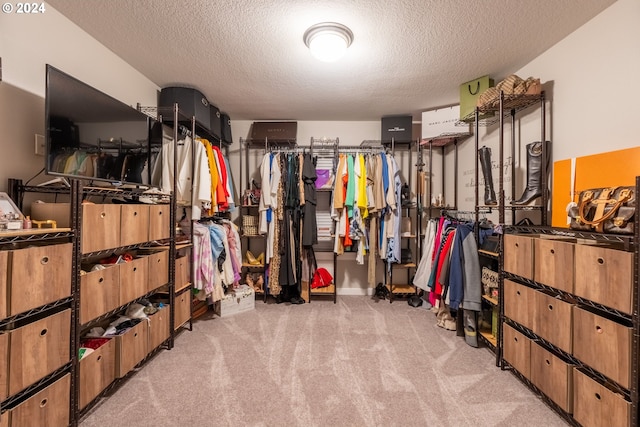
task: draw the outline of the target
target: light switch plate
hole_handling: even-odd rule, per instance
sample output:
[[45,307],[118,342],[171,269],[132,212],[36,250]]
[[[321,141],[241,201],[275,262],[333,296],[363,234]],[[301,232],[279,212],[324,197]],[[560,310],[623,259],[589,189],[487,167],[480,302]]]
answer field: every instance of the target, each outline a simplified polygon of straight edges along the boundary
[[46,152],[45,145],[45,139],[43,135],[35,134],[35,154],[41,156],[45,156],[45,150]]

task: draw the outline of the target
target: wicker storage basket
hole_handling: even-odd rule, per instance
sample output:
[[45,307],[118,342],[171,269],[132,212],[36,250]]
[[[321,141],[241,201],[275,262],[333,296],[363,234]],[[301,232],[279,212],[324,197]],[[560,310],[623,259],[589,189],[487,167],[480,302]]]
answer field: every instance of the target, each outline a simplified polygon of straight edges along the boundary
[[249,236],[253,236],[258,235],[258,217],[250,215],[242,215],[242,222],[243,234]]

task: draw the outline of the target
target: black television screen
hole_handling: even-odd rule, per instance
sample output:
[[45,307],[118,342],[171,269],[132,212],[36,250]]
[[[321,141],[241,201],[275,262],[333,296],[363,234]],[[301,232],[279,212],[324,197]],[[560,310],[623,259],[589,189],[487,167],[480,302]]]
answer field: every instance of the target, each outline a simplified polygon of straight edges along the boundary
[[156,121],[145,114],[86,84],[48,64],[46,70],[45,126],[46,132],[46,163],[45,168],[47,174],[93,180],[149,185],[153,164],[161,147],[161,138],[152,138],[152,129],[156,129]]

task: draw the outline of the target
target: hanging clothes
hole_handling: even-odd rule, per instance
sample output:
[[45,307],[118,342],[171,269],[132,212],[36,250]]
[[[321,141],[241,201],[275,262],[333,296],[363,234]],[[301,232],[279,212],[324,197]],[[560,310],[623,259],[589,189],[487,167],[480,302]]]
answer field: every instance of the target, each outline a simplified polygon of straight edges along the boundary
[[302,240],[302,245],[307,247],[318,243],[318,237],[316,211],[317,201],[316,184],[317,175],[315,165],[310,154],[305,154],[303,158],[303,165],[301,177],[303,183],[304,199],[303,217]]

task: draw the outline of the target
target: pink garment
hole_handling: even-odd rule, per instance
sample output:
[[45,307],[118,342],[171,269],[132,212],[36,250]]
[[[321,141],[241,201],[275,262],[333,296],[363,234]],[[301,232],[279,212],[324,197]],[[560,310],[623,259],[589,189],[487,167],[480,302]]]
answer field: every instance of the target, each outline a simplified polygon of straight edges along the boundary
[[194,270],[195,276],[193,280],[194,289],[204,290],[205,294],[208,295],[212,293],[214,288],[213,278],[214,276],[214,263],[212,255],[209,228],[198,223],[193,223],[193,240],[192,261],[194,265]]
[[226,223],[225,222],[224,227],[226,232],[229,249],[230,254],[226,254],[231,257],[231,260],[234,278],[234,285],[241,280],[241,261],[238,259],[237,254],[238,242],[236,241],[235,234],[232,230],[230,224]]

